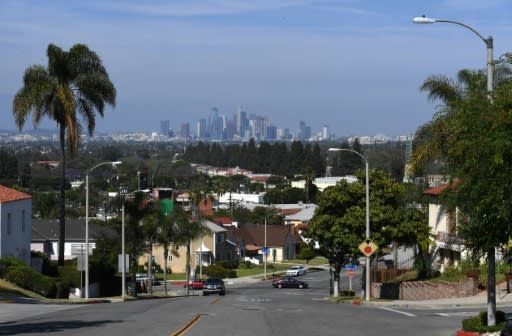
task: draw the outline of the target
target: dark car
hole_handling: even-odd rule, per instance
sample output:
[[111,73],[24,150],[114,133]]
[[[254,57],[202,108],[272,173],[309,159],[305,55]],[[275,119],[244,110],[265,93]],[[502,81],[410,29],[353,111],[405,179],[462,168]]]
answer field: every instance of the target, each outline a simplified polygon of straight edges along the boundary
[[203,295],[215,294],[224,295],[225,295],[226,290],[225,289],[225,285],[223,280],[219,278],[209,278],[204,282],[203,291]]
[[305,282],[291,277],[284,277],[279,279],[273,280],[272,284],[274,288],[308,288],[308,283]]

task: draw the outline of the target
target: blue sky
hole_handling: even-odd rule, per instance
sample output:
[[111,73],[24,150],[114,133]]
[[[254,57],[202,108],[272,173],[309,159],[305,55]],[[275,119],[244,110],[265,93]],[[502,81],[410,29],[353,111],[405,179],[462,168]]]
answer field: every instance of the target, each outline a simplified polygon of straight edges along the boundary
[[[118,91],[116,109],[106,111],[105,118],[97,120],[96,131],[157,131],[160,120],[169,119],[173,129],[178,130],[183,122],[190,122],[194,127],[199,118],[207,117],[213,107],[230,117],[241,103],[248,112],[266,116],[278,127],[298,128],[299,120],[304,120],[316,133],[325,124],[338,135],[411,134],[423,123],[431,119],[436,107],[418,88],[429,75],[442,74],[453,77],[462,68],[484,68],[486,60],[485,44],[473,32],[452,24],[415,25],[411,18],[422,15],[465,22],[485,36],[494,36],[495,57],[512,50],[512,2],[508,0],[359,0],[168,0],[117,0],[56,0],[50,1],[0,0],[0,129],[14,129],[12,98],[21,85],[23,72],[30,64],[46,64],[46,48],[50,42],[67,49],[76,43],[85,43],[100,55]],[[40,127],[54,127],[53,123],[45,122]],[[29,120],[24,129],[34,128]]]

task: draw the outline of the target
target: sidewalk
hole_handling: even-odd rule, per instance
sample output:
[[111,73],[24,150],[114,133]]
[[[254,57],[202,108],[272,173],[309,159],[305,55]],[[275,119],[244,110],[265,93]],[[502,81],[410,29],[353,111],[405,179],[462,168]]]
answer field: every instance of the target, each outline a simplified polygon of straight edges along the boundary
[[[369,301],[371,302],[361,301],[362,304],[375,306],[392,307],[401,307],[430,309],[441,308],[483,307],[487,306],[487,290],[474,296],[458,298],[452,298],[429,300],[407,301],[403,300],[381,301]],[[506,290],[499,286],[496,288],[496,303],[497,307],[512,306],[512,293],[506,293]]]

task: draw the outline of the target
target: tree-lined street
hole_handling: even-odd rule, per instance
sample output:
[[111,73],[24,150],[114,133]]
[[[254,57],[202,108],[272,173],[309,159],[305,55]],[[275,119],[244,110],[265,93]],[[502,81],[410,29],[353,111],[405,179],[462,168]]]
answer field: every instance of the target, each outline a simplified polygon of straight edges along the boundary
[[[32,335],[40,333],[50,333],[54,335],[187,335],[191,336],[208,335],[216,336],[227,335],[349,335],[452,335],[464,317],[474,315],[478,308],[445,308],[419,309],[412,307],[392,307],[372,304],[332,303],[327,301],[328,293],[328,271],[310,272],[299,278],[310,283],[310,289],[273,289],[268,280],[249,283],[228,284],[227,296],[198,296],[140,300],[125,302],[94,304],[71,306],[67,305],[49,306],[47,313],[23,317],[23,313],[6,321],[2,319],[0,323],[0,335]],[[356,271],[353,286],[360,286],[361,272]],[[341,279],[343,287],[348,287],[348,278],[344,270]]]

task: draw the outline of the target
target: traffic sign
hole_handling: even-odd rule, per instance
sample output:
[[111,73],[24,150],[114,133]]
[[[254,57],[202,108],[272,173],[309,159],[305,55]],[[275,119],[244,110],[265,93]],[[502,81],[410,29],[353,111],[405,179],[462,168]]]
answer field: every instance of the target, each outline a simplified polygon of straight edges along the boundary
[[349,278],[352,278],[354,274],[353,270],[349,270],[348,273]]
[[376,244],[374,243],[369,239],[368,239],[364,241],[359,245],[359,249],[366,257],[370,257],[378,248]]
[[267,247],[263,247],[261,250],[262,252],[265,256],[269,254],[269,248]]
[[344,267],[345,270],[352,270],[354,267],[354,265],[350,264],[345,264]]

